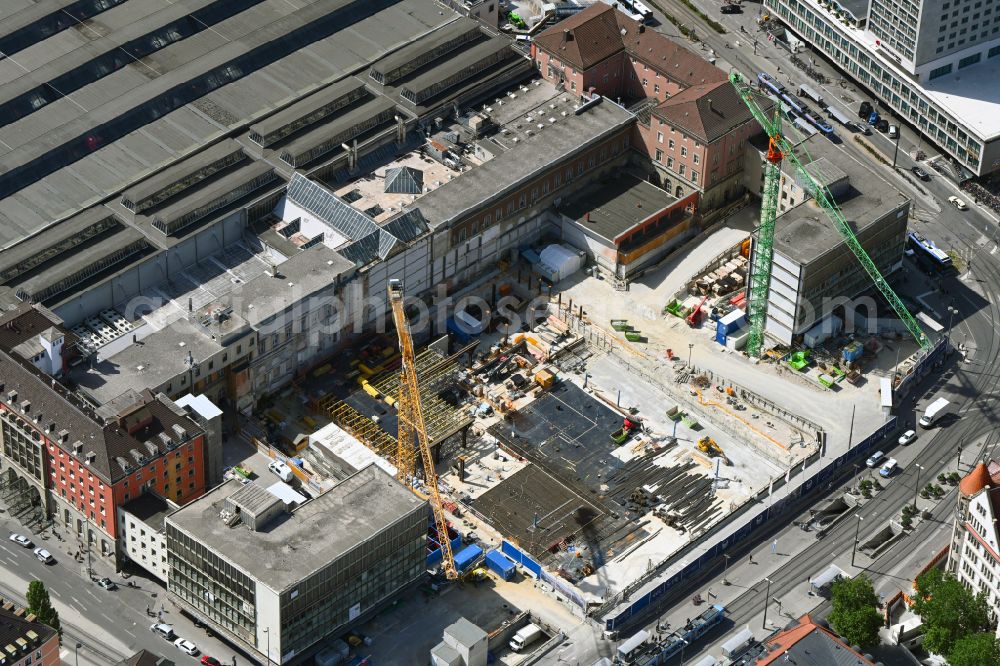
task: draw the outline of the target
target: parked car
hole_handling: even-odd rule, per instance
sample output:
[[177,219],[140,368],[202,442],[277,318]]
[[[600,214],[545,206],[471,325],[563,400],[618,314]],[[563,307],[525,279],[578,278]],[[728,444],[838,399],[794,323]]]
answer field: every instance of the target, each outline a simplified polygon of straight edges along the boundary
[[930,177],[928,173],[918,166],[913,166],[911,169],[912,173],[920,179],[924,181],[929,181]]
[[947,200],[959,210],[964,211],[968,209],[967,204],[963,200],[956,196],[950,196]]
[[885,457],[885,453],[881,451],[878,451],[868,458],[866,462],[867,467],[874,468],[878,466]]
[[33,552],[38,560],[45,564],[52,564],[56,562],[51,553],[45,549],[41,548],[36,548]]
[[26,537],[20,534],[16,533],[12,533],[9,538],[11,542],[12,541],[25,548],[30,548],[34,545],[32,541]]
[[719,11],[723,14],[737,14],[742,13],[742,9],[739,5],[731,4],[726,5],[722,5]]
[[916,439],[917,435],[915,431],[911,429],[904,432],[899,438],[898,443],[903,446],[908,445]]
[[171,625],[163,623],[155,623],[150,626],[150,630],[165,639],[173,642],[177,637]]
[[200,662],[203,666],[222,666],[219,660],[207,655],[203,655]]
[[109,591],[113,591],[118,588],[117,584],[109,578],[105,577],[100,579],[97,584],[102,588]]
[[888,459],[880,470],[878,474],[884,478],[890,477],[898,468],[898,464],[896,460],[892,458]]
[[189,640],[183,638],[179,638],[174,641],[174,645],[181,651],[190,656],[196,656],[200,650]]

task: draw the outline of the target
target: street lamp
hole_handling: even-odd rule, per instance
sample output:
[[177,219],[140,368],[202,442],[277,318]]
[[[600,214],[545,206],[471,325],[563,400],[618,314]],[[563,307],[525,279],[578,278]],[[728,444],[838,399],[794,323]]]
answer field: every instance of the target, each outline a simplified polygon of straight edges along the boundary
[[916,509],[917,507],[917,499],[919,491],[919,487],[920,475],[924,468],[920,464],[914,463],[914,465],[917,469],[916,482],[914,490],[914,495],[913,508]]
[[894,169],[896,168],[897,162],[899,143],[901,136],[901,131],[899,126],[897,126],[896,137],[892,167]]
[[947,344],[950,345],[950,335],[952,327],[953,316],[959,313],[959,310],[953,306],[949,305],[948,307],[949,317],[948,326],[946,334]]
[[269,627],[265,627],[263,630],[267,637],[267,644],[266,642],[267,649],[266,656],[267,662],[267,666],[271,666],[270,651],[270,640]]
[[691,366],[692,353],[694,345],[693,342],[688,344],[689,350],[688,367],[692,367]]
[[768,578],[765,577],[764,580],[766,581],[767,585],[765,593],[765,602],[763,619],[762,626],[763,630],[767,628],[767,619],[768,605],[770,597],[769,593],[770,587],[772,581]]
[[856,527],[856,532],[852,552],[851,567],[855,566],[855,558],[857,547],[859,543],[859,538],[860,526],[863,519],[862,515],[856,514],[855,516],[858,520]]
[[730,559],[730,554],[723,554],[724,562],[724,568],[722,580],[722,584],[727,586],[730,584],[726,576],[726,572],[728,568],[728,564]]
[[76,666],[79,666],[79,662],[78,651],[82,646],[82,643],[78,642],[76,642],[74,647],[75,661]]

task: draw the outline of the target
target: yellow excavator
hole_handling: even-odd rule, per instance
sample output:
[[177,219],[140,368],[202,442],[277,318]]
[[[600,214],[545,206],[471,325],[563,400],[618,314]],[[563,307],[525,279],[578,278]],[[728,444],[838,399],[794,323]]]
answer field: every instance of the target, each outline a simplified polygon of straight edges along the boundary
[[731,460],[727,457],[721,448],[711,436],[705,436],[698,440],[697,446],[700,451],[714,457],[717,456],[721,458],[724,464],[731,467],[732,463]]

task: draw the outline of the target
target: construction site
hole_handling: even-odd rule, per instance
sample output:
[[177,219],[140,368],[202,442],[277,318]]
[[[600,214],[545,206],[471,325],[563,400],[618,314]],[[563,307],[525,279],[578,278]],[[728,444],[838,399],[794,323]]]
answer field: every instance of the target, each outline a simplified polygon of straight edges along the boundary
[[[798,308],[818,296],[809,286],[824,264],[856,262],[856,255],[840,244],[836,226],[815,230],[824,208],[807,199],[780,216],[782,231],[765,246],[752,233],[762,214],[753,207],[741,208],[623,286],[596,267],[583,271],[584,255],[545,236],[519,250],[520,261],[501,264],[490,280],[465,288],[460,295],[472,304],[448,313],[447,325],[417,335],[426,346],[415,347],[410,335],[374,334],[355,353],[317,367],[260,409],[268,439],[319,479],[374,459],[430,501],[435,515],[429,529],[428,564],[447,578],[465,577],[476,562],[452,559],[463,546],[503,547],[559,578],[562,591],[584,612],[591,612],[668,564],[677,554],[817,461],[850,446],[846,414],[879,423],[893,406],[881,396],[887,384],[897,389],[929,340],[912,335],[911,322],[848,305],[803,325],[793,310],[792,337],[782,343],[783,306],[773,295],[787,292],[778,282],[797,265]],[[881,221],[907,203],[891,197],[866,198],[857,186],[874,176],[860,164],[833,168],[816,147],[826,190],[841,193],[840,205],[859,225],[859,238],[870,250],[880,242],[901,257],[905,222],[888,228]],[[379,180],[402,180],[401,191],[419,192],[417,166],[394,163]],[[897,296],[887,284],[873,295],[879,312],[909,293]],[[397,333],[409,326],[401,300],[393,310]],[[363,205],[367,185],[358,181],[343,188]],[[764,252],[773,272],[760,276]],[[753,294],[764,278],[773,288]],[[886,273],[899,269],[898,261],[886,264]]]

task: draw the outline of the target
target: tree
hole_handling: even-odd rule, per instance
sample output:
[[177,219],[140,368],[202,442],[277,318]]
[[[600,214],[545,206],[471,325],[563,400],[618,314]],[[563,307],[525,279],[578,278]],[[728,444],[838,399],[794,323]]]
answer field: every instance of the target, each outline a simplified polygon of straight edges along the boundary
[[877,608],[879,600],[874,590],[872,582],[866,575],[860,575],[852,579],[842,578],[834,582],[831,589],[832,603],[833,608],[829,618],[831,626],[852,645],[868,646],[876,643],[878,639],[878,629],[884,622]]
[[962,637],[957,640],[948,656],[948,665],[953,666],[993,666],[1000,663],[1000,641],[991,633],[983,632]]
[[42,581],[34,580],[29,583],[26,597],[28,605],[28,611],[35,615],[38,621],[49,626],[58,631],[61,631],[60,623],[58,613],[52,605],[49,594]]
[[922,617],[925,632],[923,646],[931,652],[943,655],[949,655],[960,637],[987,631],[992,627],[986,598],[982,593],[974,595],[951,573],[945,573],[935,567],[916,578],[916,596],[912,610]]

